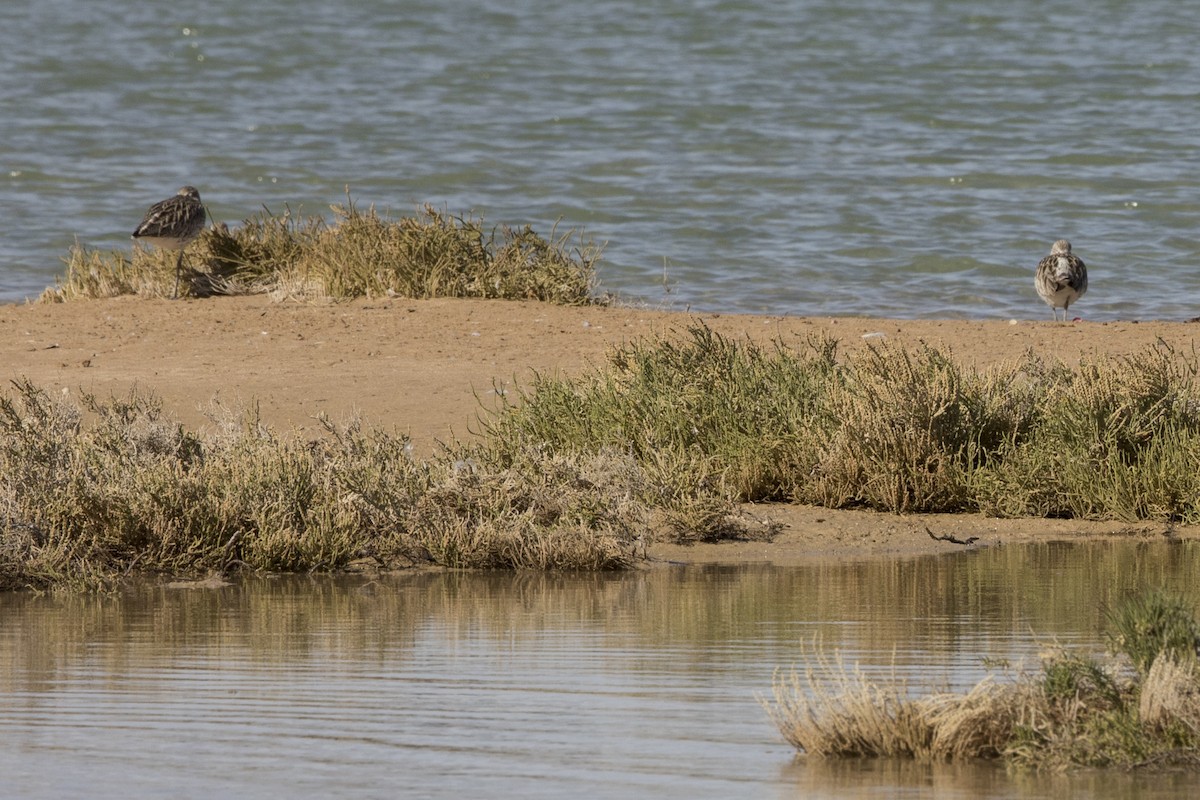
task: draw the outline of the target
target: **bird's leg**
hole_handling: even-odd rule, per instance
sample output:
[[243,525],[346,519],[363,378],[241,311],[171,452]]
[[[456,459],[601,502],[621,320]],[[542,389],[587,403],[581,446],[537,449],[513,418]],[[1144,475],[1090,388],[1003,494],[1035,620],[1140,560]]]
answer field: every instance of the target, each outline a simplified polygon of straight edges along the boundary
[[176,273],[176,279],[174,291],[172,299],[178,299],[181,271],[181,265],[184,251],[181,247],[177,256]]

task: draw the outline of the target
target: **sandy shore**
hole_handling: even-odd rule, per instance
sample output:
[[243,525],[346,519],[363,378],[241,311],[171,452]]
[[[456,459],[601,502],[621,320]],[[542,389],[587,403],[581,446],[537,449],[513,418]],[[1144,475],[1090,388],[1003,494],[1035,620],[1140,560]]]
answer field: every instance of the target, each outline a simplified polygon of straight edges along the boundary
[[[341,420],[357,414],[371,424],[411,435],[419,454],[431,453],[437,441],[470,436],[482,406],[495,401],[495,388],[527,382],[533,374],[571,374],[602,361],[611,346],[642,336],[678,333],[697,320],[726,335],[759,341],[802,341],[815,333],[835,336],[846,350],[884,339],[905,344],[924,342],[949,351],[961,362],[981,367],[1033,350],[1072,362],[1087,355],[1133,353],[1160,340],[1190,353],[1200,326],[1185,322],[1132,322],[1055,324],[1048,321],[939,321],[690,314],[630,308],[566,308],[537,303],[453,300],[393,300],[314,305],[276,303],[264,297],[174,301],[124,298],[61,305],[0,305],[0,363],[4,380],[26,378],[49,390],[124,395],[132,387],[154,392],[188,428],[202,428],[207,421],[203,411],[215,399],[228,407],[256,403],[263,420],[278,430],[315,431],[317,413]],[[903,516],[786,506],[754,506],[746,512],[783,521],[784,533],[774,542],[679,548],[659,546],[654,555],[673,560],[788,562],[834,556],[920,554],[958,549],[962,546],[931,539],[929,533],[987,544],[1104,535],[1163,536],[1161,527],[1048,520],[997,520],[965,515]]]

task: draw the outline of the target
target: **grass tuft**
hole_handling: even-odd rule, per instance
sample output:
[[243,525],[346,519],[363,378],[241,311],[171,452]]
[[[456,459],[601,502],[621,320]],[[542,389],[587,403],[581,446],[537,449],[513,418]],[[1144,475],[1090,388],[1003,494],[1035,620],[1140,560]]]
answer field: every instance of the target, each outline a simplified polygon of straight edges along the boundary
[[[1153,646],[1144,650],[1144,640],[1114,638],[1122,648],[1117,662],[1103,663],[1088,655],[1052,650],[1043,657],[1039,672],[1020,671],[1005,681],[990,674],[964,695],[938,691],[915,698],[895,675],[880,683],[817,650],[806,673],[778,671],[773,680],[773,699],[762,703],[785,739],[801,752],[816,757],[890,757],[929,761],[955,761],[980,758],[1002,759],[1017,766],[1036,769],[1118,766],[1127,769],[1166,766],[1200,767],[1200,674],[1194,650],[1180,649],[1153,636]],[[1124,605],[1112,619],[1138,630],[1158,630],[1164,616],[1173,618],[1185,608],[1179,600],[1152,594]],[[1132,669],[1144,656],[1150,659],[1146,670]],[[1194,631],[1195,616],[1186,614]]]
[[1151,592],[1131,598],[1108,614],[1110,648],[1128,656],[1139,673],[1145,675],[1162,656],[1174,661],[1194,660],[1200,653],[1200,627],[1189,605],[1182,598]]
[[1037,516],[1194,522],[1200,520],[1200,401],[1195,388],[1196,358],[1161,346],[1129,357],[1088,360],[1075,369],[1031,355],[979,372],[962,367],[947,354],[923,345],[912,350],[886,344],[843,357],[832,340],[807,341],[796,347],[729,340],[699,324],[682,334],[625,344],[611,353],[606,364],[573,378],[538,376],[483,427],[496,452],[533,445],[555,452],[583,453],[626,448],[646,470],[664,508],[679,509],[709,502],[782,501],[898,512],[983,512],[999,516]]
[[[186,252],[181,293],[196,296],[262,294],[301,299],[394,296],[409,298],[449,297],[538,300],[574,306],[599,302],[593,295],[596,266],[602,249],[573,231],[552,231],[548,240],[529,228],[485,227],[482,217],[454,216],[426,204],[413,216],[393,219],[370,208],[361,211],[349,197],[344,205],[333,206],[334,222],[317,217],[299,218],[289,209],[277,216],[266,210],[231,229],[221,223],[207,228]],[[174,290],[176,254],[156,249],[134,248],[131,258],[119,251],[104,253],[75,246],[65,258],[66,274],[41,296],[42,303],[133,294],[156,297],[169,296]]]
[[106,586],[132,571],[186,575],[238,570],[287,571],[334,570],[364,560],[383,568],[425,563],[454,567],[524,569],[617,569],[632,564],[647,511],[638,501],[642,472],[630,458],[617,454],[576,457],[524,453],[506,468],[492,468],[468,451],[447,451],[424,463],[410,458],[407,438],[326,421],[326,436],[311,442],[274,434],[252,414],[214,420],[214,432],[204,437],[187,431],[166,416],[156,398],[136,395],[102,401],[87,394],[78,402],[19,381],[0,403],[0,589]]

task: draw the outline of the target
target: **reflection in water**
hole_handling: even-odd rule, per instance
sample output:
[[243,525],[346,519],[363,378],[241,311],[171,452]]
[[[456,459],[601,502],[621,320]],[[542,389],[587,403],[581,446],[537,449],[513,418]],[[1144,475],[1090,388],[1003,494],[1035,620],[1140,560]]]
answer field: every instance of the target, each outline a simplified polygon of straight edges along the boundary
[[[253,577],[220,589],[176,589],[148,584],[116,597],[0,596],[0,771],[15,792],[24,796],[339,793],[426,796],[557,796],[586,787],[589,797],[758,795],[773,787],[782,795],[843,797],[871,787],[934,787],[966,797],[1062,793],[1049,778],[1015,778],[990,765],[928,767],[891,763],[829,763],[793,758],[754,699],[769,690],[772,670],[793,664],[814,636],[868,670],[897,671],[919,686],[933,682],[962,688],[983,675],[982,657],[1031,658],[1043,640],[1099,647],[1105,607],[1138,588],[1200,586],[1195,545],[1146,542],[996,548],[935,558],[780,568],[765,566],[662,569],[622,575],[420,573],[370,578]],[[1161,777],[1098,782],[1095,791],[1114,798],[1170,788],[1170,779]]]
[[974,798],[1020,798],[1024,800],[1063,800],[1067,798],[1095,798],[1141,800],[1174,800],[1194,796],[1197,782],[1196,775],[1182,772],[1165,774],[1120,772],[1113,770],[1093,770],[1061,775],[1011,773],[990,763],[940,764],[920,764],[907,761],[867,759],[842,760],[796,759],[783,769],[780,780],[792,789],[786,796],[801,798],[905,797],[970,800]]

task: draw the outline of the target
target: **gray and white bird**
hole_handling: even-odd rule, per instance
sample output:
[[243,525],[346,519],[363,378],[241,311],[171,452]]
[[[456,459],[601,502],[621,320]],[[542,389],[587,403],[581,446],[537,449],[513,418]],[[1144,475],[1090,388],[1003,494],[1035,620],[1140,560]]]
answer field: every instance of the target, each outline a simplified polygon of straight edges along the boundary
[[206,214],[197,189],[191,186],[182,186],[175,195],[150,207],[141,222],[132,234],[132,239],[172,251],[178,251],[174,297],[178,296],[182,260],[186,246],[199,235],[205,226]]
[[1071,252],[1072,247],[1069,241],[1061,239],[1053,244],[1050,255],[1041,259],[1037,266],[1035,277],[1035,287],[1039,295],[1051,308],[1054,319],[1058,321],[1057,308],[1063,308],[1063,322],[1067,320],[1067,311],[1069,306],[1086,292],[1088,280],[1086,267],[1083,261]]

